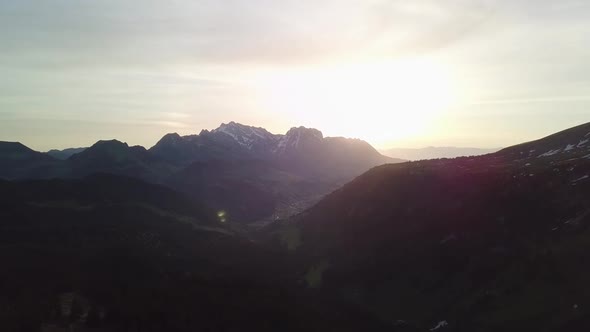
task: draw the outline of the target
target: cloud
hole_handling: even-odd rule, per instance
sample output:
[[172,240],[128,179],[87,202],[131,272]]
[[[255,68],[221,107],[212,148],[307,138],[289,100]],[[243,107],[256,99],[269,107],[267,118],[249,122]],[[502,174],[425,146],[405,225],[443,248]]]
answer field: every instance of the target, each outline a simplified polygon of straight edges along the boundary
[[0,41],[6,48],[2,60],[37,65],[85,66],[166,64],[166,62],[183,63],[301,63],[345,57],[365,56],[368,49],[371,53],[367,56],[390,56],[400,53],[422,52],[441,47],[473,31],[490,11],[484,0],[475,1],[449,0],[442,5],[439,1],[429,0],[416,1],[356,0],[301,1],[241,0],[226,1],[208,0],[190,1],[116,0],[87,1],[49,0],[41,2],[29,0],[5,0],[0,5]]
[[[468,38],[478,38],[481,28],[490,21],[515,24],[529,24],[542,18],[547,24],[581,22],[587,27],[585,9],[590,9],[586,1],[571,0],[544,2],[529,0],[500,1],[484,0],[337,0],[233,0],[229,1],[207,0],[170,0],[165,2],[153,0],[112,0],[90,1],[64,0],[1,0],[0,5],[0,41],[4,49],[0,57],[3,64],[41,67],[166,66],[170,64],[301,64],[342,59],[385,58],[434,52]],[[540,33],[548,30],[541,24],[536,26]],[[514,28],[504,24],[503,29]]]

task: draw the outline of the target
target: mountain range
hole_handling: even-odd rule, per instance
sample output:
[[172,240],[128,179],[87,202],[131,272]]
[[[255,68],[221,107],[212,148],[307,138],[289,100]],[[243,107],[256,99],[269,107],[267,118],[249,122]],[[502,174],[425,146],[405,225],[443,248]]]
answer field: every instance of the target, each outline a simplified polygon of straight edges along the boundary
[[326,194],[372,167],[386,163],[403,161],[383,156],[366,142],[354,139],[324,137],[320,130],[301,127],[293,128],[284,135],[275,135],[264,129],[231,122],[211,131],[204,130],[198,135],[181,136],[177,134],[167,134],[153,147],[148,150],[140,146],[131,146],[116,140],[100,141],[88,148],[70,149],[61,151],[53,150],[45,154],[30,149],[19,143],[0,143],[0,177],[11,180],[26,179],[79,178],[93,174],[102,173],[135,177],[149,182],[166,185],[189,194],[195,199],[227,213],[230,220],[248,223],[259,221],[269,221],[290,216],[301,211]]
[[[294,128],[286,136],[267,134],[262,129],[232,124],[191,136],[168,135],[150,150],[107,140],[61,161],[15,143],[0,143],[2,174],[14,180],[0,182],[0,254],[4,272],[0,274],[0,328],[9,331],[155,331],[355,331],[471,332],[476,331],[587,331],[590,327],[588,248],[590,241],[590,122],[541,139],[480,156],[389,163],[365,143],[355,140],[323,138],[316,130]],[[340,166],[332,158],[345,162],[357,156],[363,157]],[[244,221],[256,222],[257,228],[243,226]]]
[[366,142],[356,139],[324,137],[321,131],[304,127],[292,128],[284,135],[278,135],[272,134],[265,129],[242,125],[235,122],[231,122],[211,131],[204,130],[198,135],[181,136],[177,134],[169,134],[165,136],[153,147],[148,151],[173,165],[185,166],[195,162],[207,162],[213,160],[262,160],[271,162],[293,173],[320,178],[329,177],[335,179],[350,178],[350,174],[359,174],[373,166],[393,162],[402,162],[402,160],[385,157]]
[[63,150],[59,150],[55,149],[48,151],[47,154],[56,159],[63,160],[65,160],[69,158],[73,155],[82,152],[88,148],[86,147],[82,147],[84,148],[68,148]]

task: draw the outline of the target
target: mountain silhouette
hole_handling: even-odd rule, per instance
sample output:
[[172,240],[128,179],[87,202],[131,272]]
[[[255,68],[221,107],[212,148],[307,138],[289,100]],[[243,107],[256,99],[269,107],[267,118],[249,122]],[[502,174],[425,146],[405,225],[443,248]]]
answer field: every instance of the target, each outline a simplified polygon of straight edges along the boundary
[[[213,207],[226,212],[232,221],[244,223],[260,222],[264,224],[299,213],[328,193],[374,166],[402,161],[383,156],[367,143],[361,140],[340,138],[325,138],[319,130],[302,127],[292,128],[286,135],[275,135],[264,129],[231,122],[211,131],[204,130],[198,135],[181,136],[177,134],[166,134],[155,146],[148,150],[140,146],[131,146],[117,140],[100,141],[86,149],[68,149],[61,153],[55,152],[44,154],[29,149],[22,145],[15,145],[12,149],[28,157],[15,160],[16,153],[0,153],[0,158],[12,158],[10,162],[0,163],[0,178],[11,179],[56,178],[79,178],[98,173],[128,176],[167,186],[186,193],[198,201],[206,201]],[[71,154],[67,159],[62,160],[67,153]],[[54,159],[51,154],[59,156]]]
[[537,141],[514,146],[486,156],[421,161],[376,167],[329,195],[315,206],[281,226],[273,225],[267,230],[276,243],[292,250],[306,262],[300,273],[319,273],[310,284],[321,284],[322,291],[347,300],[393,324],[399,320],[419,330],[428,330],[444,320],[449,330],[556,331],[569,329],[582,330],[590,326],[590,322],[582,317],[577,303],[590,300],[589,296],[574,290],[584,289],[589,274],[585,266],[590,220],[590,122]]
[[19,178],[44,178],[51,177],[60,173],[58,167],[59,161],[51,156],[35,151],[18,142],[0,142],[0,178],[8,179]]
[[47,154],[51,156],[56,159],[62,160],[66,160],[67,159],[73,155],[82,152],[88,148],[67,148],[69,149],[60,150],[54,149],[47,152]]

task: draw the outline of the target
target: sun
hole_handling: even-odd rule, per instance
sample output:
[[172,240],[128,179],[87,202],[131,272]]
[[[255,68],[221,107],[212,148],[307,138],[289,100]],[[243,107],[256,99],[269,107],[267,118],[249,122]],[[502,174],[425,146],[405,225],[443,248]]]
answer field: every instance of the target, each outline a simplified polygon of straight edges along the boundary
[[454,91],[450,73],[445,67],[425,60],[399,60],[397,61],[301,68],[266,72],[256,80],[261,98],[266,108],[295,120],[297,123],[321,128],[328,135],[343,136],[361,138],[378,145],[388,143],[411,136],[424,134],[431,120],[450,106],[454,99]]

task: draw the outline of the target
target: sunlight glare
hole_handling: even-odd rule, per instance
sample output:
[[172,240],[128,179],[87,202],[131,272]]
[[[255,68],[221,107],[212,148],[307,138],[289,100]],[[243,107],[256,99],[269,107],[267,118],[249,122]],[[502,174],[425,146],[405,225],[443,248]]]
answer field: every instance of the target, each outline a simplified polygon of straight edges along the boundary
[[279,111],[303,124],[311,124],[324,130],[325,134],[332,136],[346,136],[364,139],[376,145],[388,143],[406,137],[424,134],[431,120],[450,106],[454,99],[451,75],[445,67],[425,60],[409,60],[402,61],[352,65],[308,68],[296,70],[267,72],[256,81],[265,106],[272,110]]

